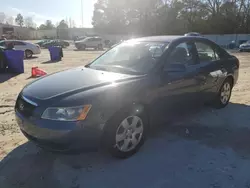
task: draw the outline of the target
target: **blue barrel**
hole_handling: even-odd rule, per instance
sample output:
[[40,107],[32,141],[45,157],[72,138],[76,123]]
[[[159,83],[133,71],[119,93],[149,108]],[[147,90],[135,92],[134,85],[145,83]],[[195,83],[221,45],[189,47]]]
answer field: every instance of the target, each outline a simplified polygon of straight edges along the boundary
[[23,62],[24,56],[24,51],[18,50],[5,50],[4,53],[6,58],[8,62],[8,71],[15,73],[24,73],[24,60]]
[[53,47],[49,47],[49,49],[51,61],[60,61],[62,57],[61,53],[62,49],[60,47],[52,46]]

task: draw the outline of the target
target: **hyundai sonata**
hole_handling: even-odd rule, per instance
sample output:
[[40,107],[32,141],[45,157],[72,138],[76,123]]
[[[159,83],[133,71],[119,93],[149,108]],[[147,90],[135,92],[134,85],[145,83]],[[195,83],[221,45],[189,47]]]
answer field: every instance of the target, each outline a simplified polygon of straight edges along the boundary
[[66,151],[80,148],[101,146],[110,151],[113,156],[124,158],[133,155],[143,144],[149,130],[154,128],[154,124],[150,120],[151,116],[159,111],[166,117],[169,117],[180,109],[191,109],[195,104],[209,102],[217,108],[224,108],[229,102],[232,89],[238,79],[239,63],[238,59],[230,54],[213,42],[203,37],[181,36],[160,36],[158,37],[149,37],[129,40],[117,45],[90,63],[84,66],[49,75],[36,80],[24,87],[17,99],[15,108],[16,118],[21,130],[26,137],[43,148],[58,151]]

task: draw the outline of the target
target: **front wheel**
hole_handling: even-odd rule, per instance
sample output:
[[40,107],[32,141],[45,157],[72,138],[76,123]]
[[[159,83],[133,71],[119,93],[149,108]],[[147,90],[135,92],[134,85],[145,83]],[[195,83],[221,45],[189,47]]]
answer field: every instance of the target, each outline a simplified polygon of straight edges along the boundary
[[127,158],[131,156],[137,152],[143,144],[145,139],[145,135],[147,124],[144,114],[140,114],[121,113],[120,117],[115,117],[107,129],[106,136],[104,137],[108,140],[107,144],[107,146],[112,156],[119,158]]

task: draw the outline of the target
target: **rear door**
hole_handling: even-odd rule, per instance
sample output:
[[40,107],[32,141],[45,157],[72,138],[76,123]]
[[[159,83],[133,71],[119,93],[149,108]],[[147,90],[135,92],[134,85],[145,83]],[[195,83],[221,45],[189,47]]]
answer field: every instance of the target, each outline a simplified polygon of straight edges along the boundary
[[195,41],[195,44],[197,51],[200,65],[198,74],[196,76],[199,83],[200,96],[199,97],[203,100],[211,100],[217,92],[219,79],[221,77],[225,74],[225,70],[223,68],[223,60],[220,56],[219,52],[216,50],[216,46],[212,45],[214,44],[207,41],[198,40],[200,41]]

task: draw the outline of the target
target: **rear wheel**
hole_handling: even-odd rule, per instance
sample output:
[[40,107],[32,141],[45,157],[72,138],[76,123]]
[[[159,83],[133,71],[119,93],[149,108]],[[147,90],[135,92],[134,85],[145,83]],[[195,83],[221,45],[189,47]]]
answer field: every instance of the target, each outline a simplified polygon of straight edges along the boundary
[[227,78],[222,85],[218,94],[216,97],[215,101],[214,102],[214,107],[219,108],[217,109],[222,108],[223,108],[228,105],[231,95],[233,84],[232,79],[228,78]]
[[33,52],[30,50],[25,50],[25,57],[27,58],[31,58],[33,56]]
[[111,120],[109,125],[107,128],[105,137],[108,149],[112,155],[113,156],[119,158],[127,158],[131,156],[137,152],[143,144],[145,139],[145,135],[147,124],[147,122],[144,114],[133,114],[128,112],[122,111],[124,112],[118,113],[121,115],[118,115]]

